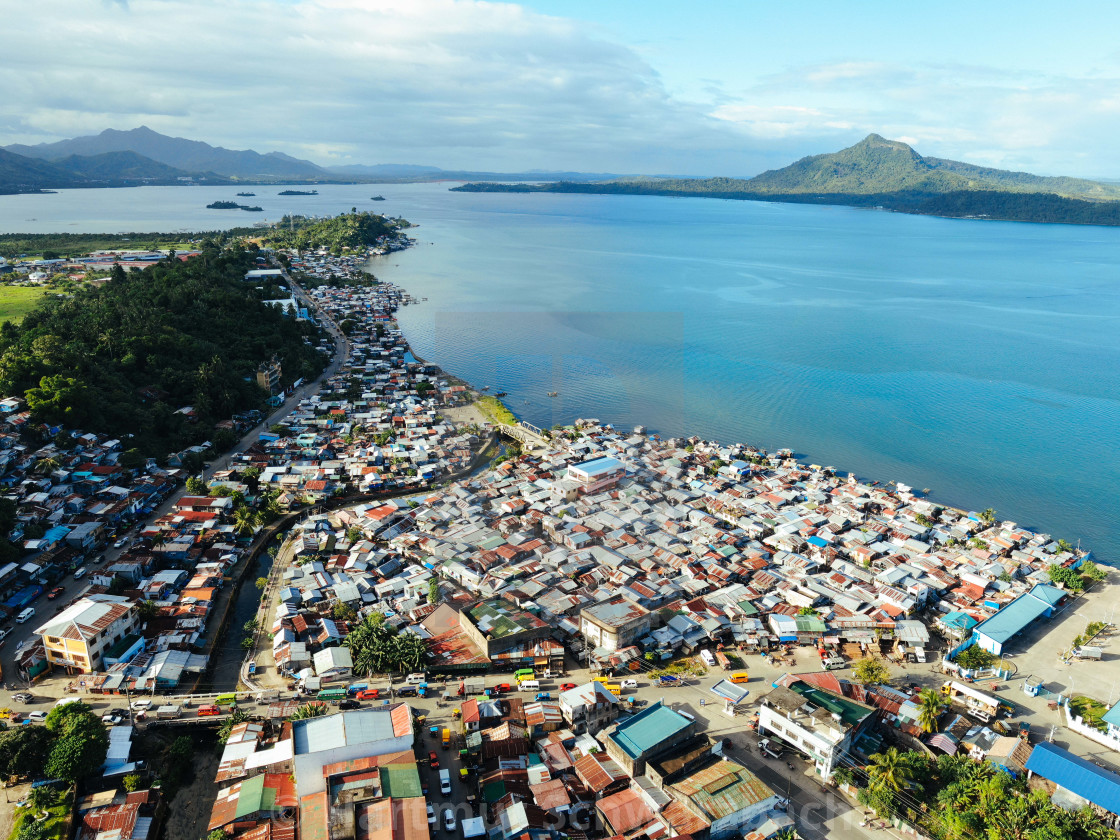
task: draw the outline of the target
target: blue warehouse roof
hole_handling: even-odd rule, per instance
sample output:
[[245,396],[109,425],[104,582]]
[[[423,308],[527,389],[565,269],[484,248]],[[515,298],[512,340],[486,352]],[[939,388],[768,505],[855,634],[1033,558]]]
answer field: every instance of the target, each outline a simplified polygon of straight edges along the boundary
[[1059,747],[1044,742],[1035,746],[1026,764],[1026,769],[1043,777],[1063,788],[1114,814],[1120,814],[1120,775],[1100,767]]
[[1044,584],[1037,584],[1028,592],[1018,597],[1002,609],[975,627],[973,631],[1001,643],[1009,640],[1055,606],[1066,594],[1063,590]]

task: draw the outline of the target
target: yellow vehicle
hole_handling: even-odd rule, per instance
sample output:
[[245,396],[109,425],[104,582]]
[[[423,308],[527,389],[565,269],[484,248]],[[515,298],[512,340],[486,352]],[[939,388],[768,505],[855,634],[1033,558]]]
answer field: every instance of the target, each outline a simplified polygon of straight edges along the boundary
[[218,695],[214,703],[219,706],[226,705],[236,705],[236,693],[234,692],[227,693]]
[[749,681],[749,676],[747,671],[738,671],[732,673],[730,677],[730,681],[737,684],[741,683],[745,683]]
[[605,685],[610,683],[610,677],[601,676],[599,677],[593,677],[590,681],[600,683]]
[[442,745],[445,750],[449,747],[450,737],[450,728],[443,728],[442,733]]
[[603,684],[606,689],[612,693],[617,697],[621,697],[622,691],[622,686],[619,684],[613,684],[608,682]]

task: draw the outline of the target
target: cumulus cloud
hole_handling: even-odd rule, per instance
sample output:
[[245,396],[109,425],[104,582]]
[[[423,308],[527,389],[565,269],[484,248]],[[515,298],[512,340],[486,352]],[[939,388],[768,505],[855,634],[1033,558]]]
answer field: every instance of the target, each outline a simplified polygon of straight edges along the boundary
[[322,163],[421,163],[453,168],[509,170],[543,168],[645,173],[749,175],[853,142],[869,131],[911,140],[922,153],[1048,172],[1096,175],[1109,173],[1120,103],[1117,67],[1110,65],[1088,78],[1019,74],[984,66],[906,64],[854,59],[791,67],[771,74],[760,68],[699,83],[696,102],[672,95],[654,63],[657,53],[628,47],[577,21],[536,13],[513,3],[458,0],[54,0],[48,25],[37,6],[20,5],[5,13],[5,60],[0,65],[0,143],[34,142],[147,124],[155,130],[235,148],[275,149]]
[[48,35],[59,47],[44,55],[42,17],[29,11],[7,31],[7,56],[0,77],[5,94],[0,110],[11,141],[35,141],[145,123],[159,131],[237,147],[273,148],[330,162],[421,162],[454,167],[513,169],[536,166],[677,171],[714,153],[740,156],[740,134],[706,115],[702,106],[670,98],[655,70],[632,50],[594,36],[573,21],[536,14],[512,4],[449,0],[131,0],[127,8],[78,0],[61,0]]

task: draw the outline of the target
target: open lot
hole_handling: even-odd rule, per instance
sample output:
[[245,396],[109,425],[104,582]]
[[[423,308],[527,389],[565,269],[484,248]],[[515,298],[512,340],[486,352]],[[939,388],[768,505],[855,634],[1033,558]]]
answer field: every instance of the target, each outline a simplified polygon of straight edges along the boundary
[[0,285],[0,323],[11,321],[18,322],[37,305],[40,299],[48,292],[43,288]]

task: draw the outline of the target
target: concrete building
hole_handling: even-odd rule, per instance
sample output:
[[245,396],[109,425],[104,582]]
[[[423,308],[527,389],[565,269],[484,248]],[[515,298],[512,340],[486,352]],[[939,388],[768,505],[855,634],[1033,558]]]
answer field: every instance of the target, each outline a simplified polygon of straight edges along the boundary
[[580,493],[584,495],[597,493],[614,486],[626,475],[625,466],[615,458],[607,457],[599,457],[578,464],[570,465],[566,472],[566,479],[576,484]]
[[293,722],[294,775],[300,798],[326,791],[324,767],[356,759],[412,751],[414,738],[411,711],[405,703],[390,706],[342,712],[337,714]]
[[603,739],[607,754],[613,759],[632,777],[640,775],[644,772],[646,762],[665,755],[690,738],[697,728],[696,722],[657,702],[630,718],[619,722],[613,731]]
[[628,646],[649,632],[651,627],[651,615],[650,611],[628,599],[620,596],[580,611],[580,631],[590,647],[612,652]]
[[617,710],[618,698],[599,682],[590,682],[559,694],[559,706],[564,719],[575,734],[587,733],[594,734],[617,718]]
[[828,779],[857,738],[874,723],[875,717],[873,708],[801,681],[795,681],[788,687],[775,688],[762,698],[759,714],[758,732],[760,737],[775,737],[809,755],[815,763],[817,771],[824,779]]
[[279,361],[274,358],[272,360],[262,363],[258,368],[256,372],[256,380],[258,385],[263,389],[267,390],[270,394],[274,394],[279,388],[282,373],[282,369]]
[[511,602],[498,597],[481,603],[460,613],[460,627],[468,638],[488,659],[531,641],[548,638],[552,631],[552,627],[536,616],[521,609]]
[[134,603],[125,598],[105,595],[97,595],[82,599],[36,629],[35,633],[42,638],[48,662],[52,665],[66,668],[69,673],[90,673],[102,669],[104,653],[134,631],[138,625],[138,612]]
[[970,643],[974,643],[997,656],[1002,654],[1003,646],[1030,626],[1036,619],[1052,615],[1055,607],[1063,601],[1067,593],[1059,588],[1043,584],[1037,584],[1028,592],[1021,595],[990,617],[973,628]]

